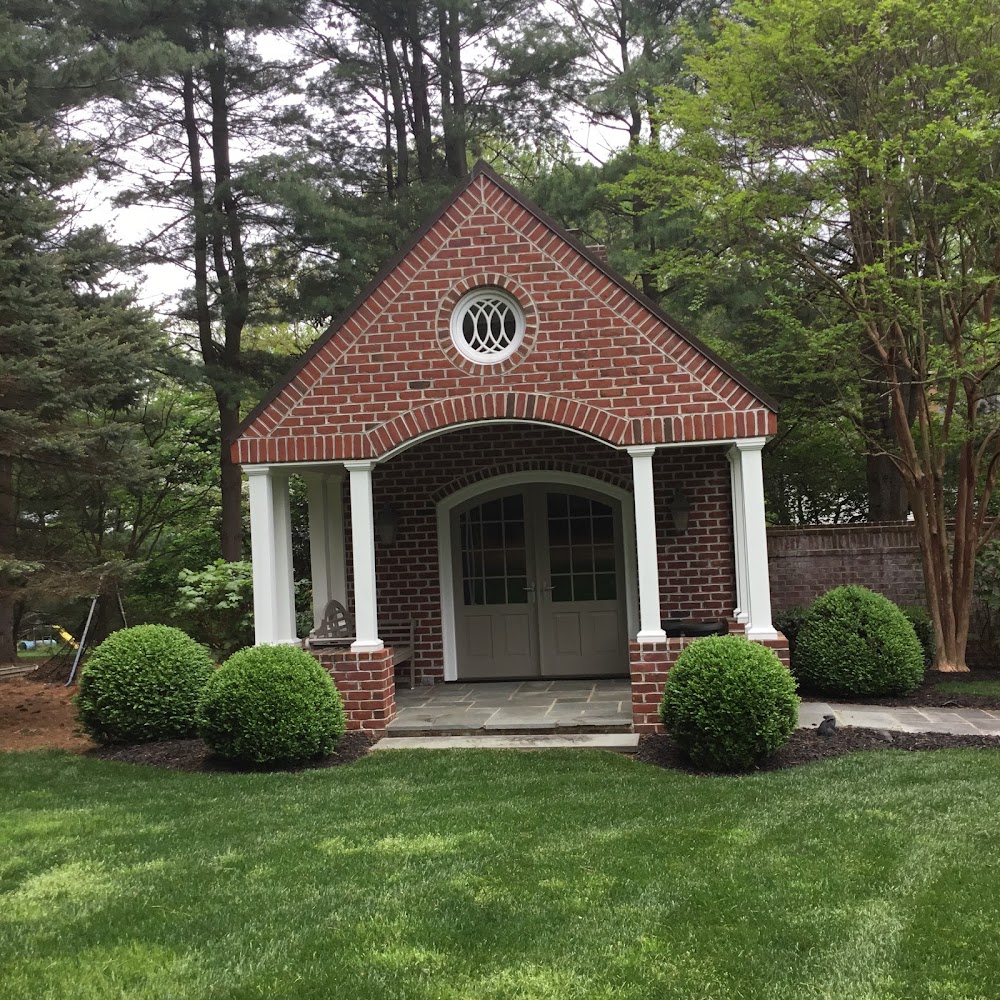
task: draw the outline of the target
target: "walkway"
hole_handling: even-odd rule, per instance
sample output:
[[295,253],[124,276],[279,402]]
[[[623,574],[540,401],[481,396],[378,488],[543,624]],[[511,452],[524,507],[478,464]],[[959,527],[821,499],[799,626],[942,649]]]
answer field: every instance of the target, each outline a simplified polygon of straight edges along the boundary
[[611,680],[544,680],[440,684],[396,690],[397,716],[387,729],[390,736],[461,734],[477,732],[484,734],[548,732],[577,733],[596,730],[604,733],[630,730],[632,718],[630,681],[624,678]]
[[1000,711],[966,708],[895,707],[838,703],[803,702],[800,707],[799,724],[801,728],[816,727],[825,715],[833,713],[839,726],[845,726],[915,733],[922,732],[967,735],[1000,735]]
[[[387,728],[392,737],[435,735],[478,736],[509,734],[535,735],[550,734],[621,733],[631,730],[631,695],[629,679],[606,680],[545,680],[440,684],[397,690],[397,717]],[[956,708],[894,707],[839,703],[803,702],[800,709],[800,728],[816,727],[826,714],[835,715],[838,725],[908,732],[1000,735],[1000,711]]]

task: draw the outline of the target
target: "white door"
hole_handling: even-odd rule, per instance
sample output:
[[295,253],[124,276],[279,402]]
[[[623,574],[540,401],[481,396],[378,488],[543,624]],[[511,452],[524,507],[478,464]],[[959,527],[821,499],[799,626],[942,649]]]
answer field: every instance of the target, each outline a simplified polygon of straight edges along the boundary
[[479,497],[455,510],[452,522],[455,590],[458,679],[603,676],[628,674],[627,625],[620,509],[605,497],[583,491],[540,485],[512,488],[484,499]]

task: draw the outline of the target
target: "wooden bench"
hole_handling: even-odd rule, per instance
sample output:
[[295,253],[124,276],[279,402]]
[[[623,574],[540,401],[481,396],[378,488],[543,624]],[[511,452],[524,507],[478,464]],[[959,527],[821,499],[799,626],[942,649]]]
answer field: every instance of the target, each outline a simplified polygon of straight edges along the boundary
[[[309,634],[304,641],[305,648],[348,647],[355,641],[356,629],[354,616],[336,599],[328,602],[321,621]],[[393,668],[406,662],[409,666],[409,688],[415,687],[416,668],[415,643],[416,624],[413,620],[380,623],[379,632],[384,643],[392,649]]]

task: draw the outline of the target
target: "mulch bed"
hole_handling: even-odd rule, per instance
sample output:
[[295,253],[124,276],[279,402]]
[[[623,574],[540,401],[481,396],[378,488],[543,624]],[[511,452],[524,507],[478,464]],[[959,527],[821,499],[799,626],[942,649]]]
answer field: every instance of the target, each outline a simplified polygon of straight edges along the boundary
[[[977,748],[1000,750],[1000,736],[980,736],[941,734],[916,734],[843,726],[830,735],[822,735],[815,729],[796,730],[784,747],[757,765],[752,772],[775,771],[861,751],[895,750],[916,751]],[[641,737],[635,759],[643,763],[696,774],[707,774],[711,773],[695,767],[686,759],[670,736],[661,734],[652,734]]]
[[[980,681],[1000,681],[1000,669],[978,669],[967,673],[940,673],[928,670],[922,685],[910,695],[899,697],[888,696],[840,698],[835,700],[844,703],[895,706],[979,708],[989,710],[1000,710],[1000,697],[939,691],[937,685],[943,681],[954,682],[959,684]],[[799,693],[804,700],[835,701],[828,696],[803,690]]]
[[143,744],[102,747],[87,751],[86,756],[101,760],[144,765],[191,772],[217,772],[240,773],[274,771],[300,771],[308,769],[333,767],[351,763],[367,755],[378,737],[363,731],[349,731],[339,741],[336,752],[328,756],[309,761],[282,766],[266,765],[254,766],[237,764],[213,754],[202,740],[196,739],[162,741]]

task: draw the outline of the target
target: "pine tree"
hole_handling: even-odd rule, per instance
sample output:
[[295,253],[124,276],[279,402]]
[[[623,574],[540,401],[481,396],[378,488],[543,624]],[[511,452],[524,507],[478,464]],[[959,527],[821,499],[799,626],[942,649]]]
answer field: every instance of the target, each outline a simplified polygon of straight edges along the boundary
[[[50,130],[25,120],[25,88],[0,89],[0,663],[15,659],[16,599],[31,578],[65,562],[65,554],[46,552],[43,520],[22,518],[18,484],[23,478],[45,477],[54,469],[83,467],[108,429],[105,422],[85,419],[99,410],[125,408],[149,376],[158,333],[145,314],[135,308],[128,293],[108,293],[102,288],[109,270],[119,260],[99,230],[75,229],[67,189],[85,175],[90,162],[85,147],[60,141]],[[114,473],[128,477],[130,470],[127,462]]]

